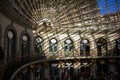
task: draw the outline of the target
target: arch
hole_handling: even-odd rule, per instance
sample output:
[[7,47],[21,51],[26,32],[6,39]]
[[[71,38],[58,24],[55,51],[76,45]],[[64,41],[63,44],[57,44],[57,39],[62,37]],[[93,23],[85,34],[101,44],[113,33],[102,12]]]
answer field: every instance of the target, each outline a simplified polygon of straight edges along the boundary
[[105,38],[99,37],[101,38],[98,38],[96,42],[97,46],[98,56],[102,56],[107,54],[108,50],[107,49],[107,40]]
[[52,52],[56,52],[58,47],[57,43],[58,43],[57,39],[55,38],[51,38],[49,41],[49,46],[50,44],[49,51]]
[[49,72],[50,76],[49,76],[51,80],[53,80],[57,77],[54,76],[59,76],[59,71],[58,64],[56,63],[51,63],[49,66]]
[[35,67],[35,79],[40,80],[42,80],[43,74],[44,73],[43,66],[40,64],[36,64]]
[[89,78],[91,74],[90,69],[91,68],[90,63],[86,62],[83,62],[81,63],[80,72],[82,75],[83,76],[88,80],[88,78]]
[[70,38],[69,38],[65,40],[64,43],[64,48],[65,56],[73,56],[74,54],[73,55],[74,44],[72,39]]
[[20,42],[19,41],[20,45],[19,43],[20,53],[21,56],[26,56],[30,55],[31,49],[30,45],[31,47],[31,37],[28,31],[26,30],[22,32],[21,32],[19,40]]
[[82,40],[81,38],[80,45],[80,55],[83,56],[90,56],[90,43],[88,39],[84,38]]
[[58,56],[58,52],[57,54],[58,48],[58,40],[55,38],[51,38],[49,41],[49,50],[50,54],[48,54],[52,57]]
[[10,61],[14,59],[15,59],[17,51],[17,39],[18,41],[17,36],[17,32],[14,26],[12,25],[8,25],[6,29],[5,28],[4,39],[4,49],[5,53],[6,57],[5,55],[6,61]]
[[35,39],[35,44],[34,42],[35,48],[35,53],[40,55],[43,56],[43,45],[42,47],[43,43],[43,38],[39,36],[36,36]]
[[29,67],[25,67],[27,68],[22,69],[20,73],[21,73],[21,79],[24,80],[29,80],[30,79],[29,75],[30,77],[30,71]]

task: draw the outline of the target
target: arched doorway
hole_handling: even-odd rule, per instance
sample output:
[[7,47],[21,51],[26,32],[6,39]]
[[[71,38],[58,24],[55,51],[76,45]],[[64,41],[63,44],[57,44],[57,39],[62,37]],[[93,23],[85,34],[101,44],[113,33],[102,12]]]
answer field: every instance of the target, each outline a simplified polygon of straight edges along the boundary
[[73,56],[74,54],[73,53],[74,45],[72,39],[69,38],[65,40],[64,43],[64,48],[65,56]]
[[97,61],[97,77],[101,79],[105,78],[106,75],[104,75],[108,73],[108,61],[107,60],[103,60],[101,59]]
[[87,78],[88,80],[91,74],[90,72],[90,68],[91,68],[89,63],[87,62],[82,62],[80,68],[80,74],[82,75],[79,75],[81,79],[87,80]]
[[31,43],[30,42],[31,40],[29,35],[27,31],[26,31],[22,33],[21,32],[20,39],[20,46],[21,54],[22,58],[24,56],[29,56],[30,54],[30,49]]
[[83,56],[89,56],[90,54],[90,45],[89,40],[85,39],[82,39],[80,42],[80,55]]
[[41,65],[39,64],[38,63],[35,67],[35,80],[42,80],[43,76],[44,72],[43,74],[43,69]]
[[59,71],[58,64],[57,63],[53,63],[51,64],[50,65],[50,72],[49,70],[50,74],[50,79],[53,80],[57,80],[58,77],[59,79]]
[[7,56],[6,55],[6,60],[9,61],[13,60],[14,58],[15,60],[17,47],[16,44],[17,46],[17,37],[15,29],[12,27],[13,28],[6,29],[5,33],[5,37],[4,40],[5,38],[4,44],[5,48],[4,46],[5,50],[5,52]]
[[39,36],[38,36],[36,37],[35,38],[35,53],[41,56],[44,56],[42,48],[43,46],[42,47],[43,43],[43,39]]
[[107,48],[107,40],[101,37],[102,38],[98,38],[97,41],[97,46],[98,56],[102,56],[106,55],[108,51]]
[[28,67],[25,68],[21,70],[21,74],[20,77],[21,75],[21,80],[30,80],[30,68]]
[[58,49],[58,42],[56,38],[53,38],[49,40],[49,46],[50,44],[49,49],[50,53],[51,51],[51,56],[58,56],[58,53],[56,53]]
[[62,72],[62,78],[60,79],[65,80],[73,80],[74,78],[74,66],[73,62],[64,62],[64,67],[61,69],[63,69]]

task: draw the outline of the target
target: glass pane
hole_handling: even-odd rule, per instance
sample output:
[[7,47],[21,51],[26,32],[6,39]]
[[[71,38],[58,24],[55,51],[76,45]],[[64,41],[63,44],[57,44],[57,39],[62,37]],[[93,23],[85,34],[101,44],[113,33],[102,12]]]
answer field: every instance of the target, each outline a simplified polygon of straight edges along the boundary
[[51,39],[50,42],[50,52],[56,52],[57,50],[57,41],[54,37],[54,39]]
[[[110,12],[110,13],[117,12],[117,9],[116,0],[97,0],[98,6],[100,10],[100,14],[104,14],[102,15],[107,14],[108,14],[108,8]],[[117,0],[119,1],[120,1],[120,0]]]

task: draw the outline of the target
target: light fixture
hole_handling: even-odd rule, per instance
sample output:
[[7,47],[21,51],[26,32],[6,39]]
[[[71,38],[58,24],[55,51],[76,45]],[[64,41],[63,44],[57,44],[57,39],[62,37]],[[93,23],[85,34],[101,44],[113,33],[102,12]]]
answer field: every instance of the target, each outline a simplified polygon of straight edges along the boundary
[[36,37],[36,41],[39,42],[37,43],[42,42],[42,38],[38,37],[37,39]]
[[11,39],[13,38],[13,33],[10,29],[8,32],[8,36],[10,40]]
[[36,31],[34,30],[31,32],[36,33]]
[[23,35],[23,41],[27,41],[28,39],[27,35]]
[[58,41],[55,39],[51,39],[51,43],[56,43]]
[[81,37],[84,37],[83,33],[82,35],[81,33]]
[[86,40],[81,41],[85,44],[89,42]]
[[70,44],[72,42],[69,38],[68,40],[67,38],[66,43]]

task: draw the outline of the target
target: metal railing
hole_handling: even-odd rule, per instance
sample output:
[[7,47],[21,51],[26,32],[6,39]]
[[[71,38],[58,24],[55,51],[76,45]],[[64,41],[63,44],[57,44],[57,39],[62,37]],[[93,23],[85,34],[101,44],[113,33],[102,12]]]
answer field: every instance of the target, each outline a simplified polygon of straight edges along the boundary
[[[0,78],[2,75],[3,72],[4,74],[5,69],[10,65],[14,64],[23,60],[27,60],[28,59],[32,61],[36,60],[47,59],[59,60],[64,59],[75,59],[76,58],[80,59],[83,58],[81,59],[86,58],[102,58],[114,56],[118,56],[116,55],[112,55],[111,56],[111,51],[112,53],[113,54],[114,50],[115,49],[112,49],[106,53],[103,54],[105,55],[102,55],[98,56],[96,52],[97,51],[90,51],[89,53],[87,52],[85,53],[84,51],[84,54],[91,54],[89,55],[82,55],[84,56],[80,55],[81,54],[77,52],[80,52],[78,50],[80,49],[76,49],[73,51],[68,53],[70,54],[74,54],[70,56],[64,56],[66,55],[61,56],[60,53],[61,54],[64,52],[60,50],[57,52],[53,54],[58,54],[60,55],[54,56],[55,55],[52,56],[46,55],[34,54],[25,56],[17,57],[13,59],[8,62],[3,62],[0,67]],[[110,55],[106,55],[109,54],[110,54]],[[77,57],[76,55],[77,53]]]

